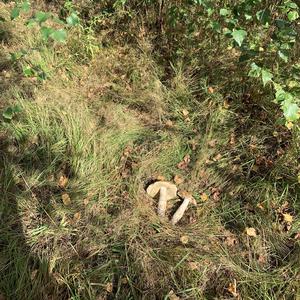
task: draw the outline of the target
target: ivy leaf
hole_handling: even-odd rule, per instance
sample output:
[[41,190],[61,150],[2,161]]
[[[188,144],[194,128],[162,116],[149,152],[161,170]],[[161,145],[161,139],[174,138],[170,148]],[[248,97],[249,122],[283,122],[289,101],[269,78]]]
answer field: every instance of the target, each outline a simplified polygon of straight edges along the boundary
[[288,57],[289,59],[288,54],[289,53],[285,50],[279,50],[278,53],[279,57],[285,62],[287,63],[288,61]]
[[290,22],[294,21],[299,18],[299,14],[298,12],[294,10],[295,11],[291,11],[288,13],[288,17],[289,21],[292,21]]
[[269,9],[264,9],[262,10],[257,12],[256,15],[256,16],[259,22],[260,21],[262,24],[267,25],[265,24],[270,24],[271,18],[271,13]]
[[18,7],[14,7],[12,10],[10,15],[11,19],[12,20],[17,19],[15,18],[19,17],[20,13],[20,9]]
[[251,68],[248,74],[249,78],[250,77],[258,78],[261,74],[262,72],[262,68],[257,65],[256,63],[252,63],[251,66]]
[[296,121],[298,118],[299,120],[299,106],[295,103],[293,103],[290,99],[283,101],[282,107],[284,115],[287,121]]
[[234,29],[232,33],[232,36],[235,41],[236,41],[239,46],[241,46],[243,42],[247,35],[247,32],[244,30],[236,30]]
[[54,40],[58,42],[62,42],[61,43],[65,42],[66,38],[67,38],[67,34],[65,30],[63,29],[58,29],[60,30],[55,30],[51,33],[50,37]]
[[266,84],[272,81],[273,75],[271,72],[266,69],[262,69],[261,76],[262,74],[262,77],[263,85],[266,86]]
[[67,25],[68,23],[70,26],[74,26],[78,24],[79,22],[79,18],[75,13],[71,13],[71,15],[66,18]]
[[219,12],[221,16],[226,16],[230,15],[231,11],[227,9],[223,8],[219,10],[221,11]]

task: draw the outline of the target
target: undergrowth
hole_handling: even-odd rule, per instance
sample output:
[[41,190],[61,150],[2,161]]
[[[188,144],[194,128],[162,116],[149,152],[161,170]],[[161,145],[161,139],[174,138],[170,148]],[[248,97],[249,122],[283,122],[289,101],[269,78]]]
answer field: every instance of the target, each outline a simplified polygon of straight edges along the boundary
[[[2,120],[0,132],[0,170],[2,199],[0,203],[0,298],[9,299],[283,299],[299,299],[300,240],[298,163],[299,149],[298,125],[290,130],[276,122],[279,112],[270,101],[268,92],[257,89],[255,85],[238,82],[231,68],[232,56],[207,50],[204,56],[188,60],[178,58],[178,53],[170,59],[171,46],[155,38],[148,24],[142,24],[139,16],[134,21],[128,12],[102,4],[108,9],[98,18],[89,7],[93,2],[78,2],[76,8],[87,19],[78,27],[72,29],[65,44],[48,44],[34,31],[25,30],[22,17],[14,23],[7,21],[1,24],[0,35],[3,52],[0,57],[1,88],[1,108],[16,104],[21,110],[10,120]],[[197,202],[197,207],[190,206],[178,225],[172,226],[168,220],[161,220],[156,213],[157,202],[146,194],[145,187],[157,179],[174,180],[176,175],[181,178],[178,187],[192,193]],[[47,80],[23,76],[24,67],[37,63],[47,75]],[[24,59],[11,62],[9,54],[20,49],[34,49]],[[50,7],[37,1],[36,6],[60,13],[57,3]],[[174,200],[168,207],[167,216],[171,216],[180,201]],[[1,3],[0,8],[4,18],[9,15],[10,5]],[[200,47],[212,47],[204,35]],[[156,13],[149,7],[147,21],[151,20]],[[199,64],[204,58],[208,60],[203,67]]]

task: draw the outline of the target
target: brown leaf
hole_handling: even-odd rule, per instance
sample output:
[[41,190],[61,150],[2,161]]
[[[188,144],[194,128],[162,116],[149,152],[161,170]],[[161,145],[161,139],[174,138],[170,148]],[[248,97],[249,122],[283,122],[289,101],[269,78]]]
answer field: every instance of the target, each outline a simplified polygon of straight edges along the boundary
[[230,106],[229,102],[226,98],[226,100],[224,100],[223,105],[225,109],[228,109]]
[[180,240],[182,244],[187,244],[189,241],[189,237],[185,235],[183,236],[182,237],[181,235]]
[[164,181],[167,179],[162,175],[158,175],[154,178],[158,181]]
[[182,112],[183,116],[186,117],[188,116],[189,112],[187,109],[183,109]]
[[188,154],[186,155],[185,156],[181,162],[177,164],[177,166],[179,169],[183,169],[183,170],[187,168],[190,162],[190,155]]
[[182,184],[184,182],[184,178],[179,175],[175,175],[173,181],[174,179],[175,184],[178,185]]
[[168,294],[168,296],[169,300],[180,300],[180,299],[175,293],[172,289]]
[[66,193],[62,194],[62,200],[65,206],[66,205],[67,206],[71,204],[71,200],[70,196]]
[[189,268],[192,270],[198,270],[199,268],[199,263],[197,262],[188,262]]
[[210,86],[209,88],[208,86],[208,93],[213,94],[214,92],[214,88]]
[[230,292],[231,293],[233,297],[238,298],[239,298],[239,293],[237,292],[236,281],[235,279],[233,283],[229,283],[229,285],[227,289],[229,293]]
[[112,293],[113,289],[113,284],[111,283],[107,283],[106,286],[106,290],[108,293]]
[[251,237],[256,237],[257,236],[256,229],[251,227],[250,228],[248,227],[247,226],[246,230],[245,230],[247,235]]
[[167,120],[165,123],[166,126],[171,128],[174,127],[173,122],[171,120]]
[[61,188],[65,188],[67,186],[68,182],[68,178],[64,175],[60,176],[58,183],[58,186]]
[[208,142],[208,145],[212,148],[214,148],[216,145],[217,144],[217,140],[215,139],[211,140]]
[[213,159],[215,162],[220,160],[222,157],[222,155],[221,154],[217,154]]
[[79,221],[81,217],[81,212],[78,212],[74,214],[73,219],[75,222]]

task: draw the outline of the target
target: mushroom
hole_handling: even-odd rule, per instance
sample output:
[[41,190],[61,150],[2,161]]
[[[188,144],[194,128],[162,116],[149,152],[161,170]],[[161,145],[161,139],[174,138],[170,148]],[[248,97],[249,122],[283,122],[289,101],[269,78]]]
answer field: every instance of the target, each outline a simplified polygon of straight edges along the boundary
[[190,202],[194,205],[196,206],[196,201],[192,196],[192,195],[186,192],[182,192],[178,195],[184,199],[182,203],[176,211],[173,216],[171,220],[172,225],[176,225],[183,216]]
[[164,217],[166,212],[167,205],[167,201],[173,199],[177,197],[177,189],[176,185],[170,182],[162,181],[158,181],[148,186],[147,190],[146,190],[148,195],[153,198],[157,197],[159,194],[158,211],[157,209],[158,214],[160,217]]

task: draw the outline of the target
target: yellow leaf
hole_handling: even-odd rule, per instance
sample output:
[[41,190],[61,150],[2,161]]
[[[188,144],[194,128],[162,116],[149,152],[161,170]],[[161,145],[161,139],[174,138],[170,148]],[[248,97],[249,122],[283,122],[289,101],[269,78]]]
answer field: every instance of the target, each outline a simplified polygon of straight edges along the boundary
[[70,196],[66,193],[62,194],[62,200],[65,206],[66,205],[67,206],[71,204],[71,200]]
[[182,244],[187,244],[189,241],[189,237],[187,236],[182,236],[181,235],[180,240]]
[[251,237],[256,237],[257,236],[256,229],[255,228],[251,228],[247,227],[246,230],[246,234]]
[[204,200],[204,202],[208,200],[209,197],[208,196],[206,193],[202,193],[200,197],[203,202]]
[[283,214],[284,220],[285,222],[290,223],[293,221],[293,216],[287,213],[283,213],[282,216]]
[[75,222],[76,221],[79,221],[81,217],[81,212],[76,212],[78,213],[75,213],[73,218]]
[[286,126],[289,130],[293,128],[294,124],[292,122],[288,122],[287,121]]
[[113,284],[111,283],[107,283],[106,286],[106,290],[109,294],[110,293],[113,291]]
[[214,93],[214,91],[213,87],[208,87],[208,91],[210,94]]
[[229,102],[227,101],[229,100],[224,100],[223,105],[225,109],[228,109],[230,106]]
[[58,183],[58,184],[60,188],[64,188],[66,187],[68,182],[68,178],[64,175],[60,176]]
[[182,112],[182,113],[184,117],[188,116],[189,112],[187,109],[183,109]]
[[184,181],[184,180],[181,176],[177,175],[175,175],[174,178],[174,182],[178,185],[182,184]]

